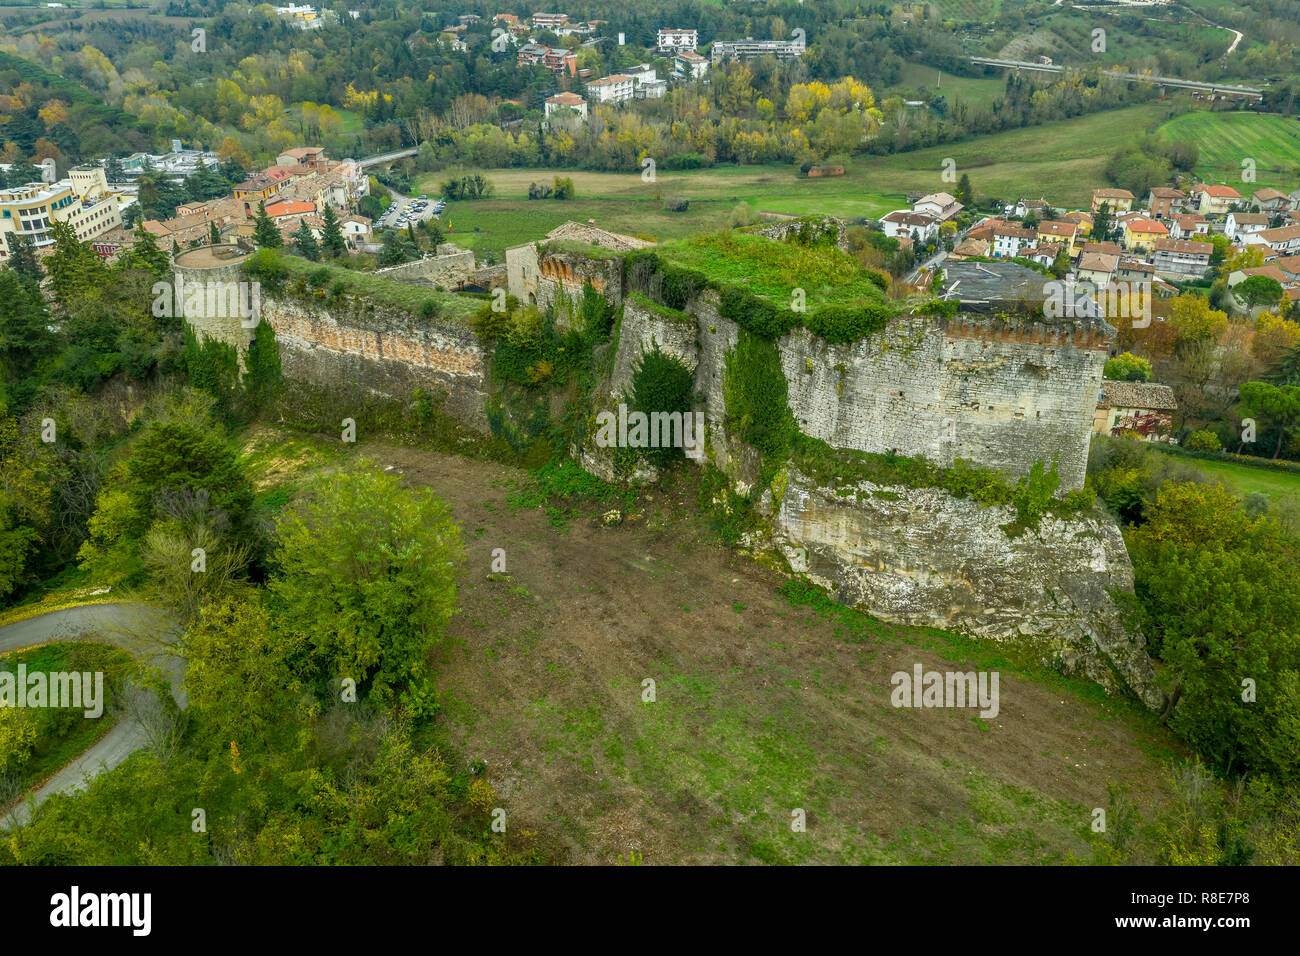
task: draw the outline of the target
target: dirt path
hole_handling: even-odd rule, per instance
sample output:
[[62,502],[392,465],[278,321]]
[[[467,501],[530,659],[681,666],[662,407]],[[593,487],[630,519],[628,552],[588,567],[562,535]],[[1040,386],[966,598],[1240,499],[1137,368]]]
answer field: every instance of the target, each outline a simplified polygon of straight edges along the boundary
[[[960,655],[934,632],[869,623],[866,634],[791,603],[775,590],[783,579],[712,541],[688,488],[651,492],[640,519],[613,528],[580,518],[562,533],[538,510],[512,510],[505,499],[524,474],[501,466],[408,449],[370,445],[362,453],[442,495],[464,527],[468,558],[452,632],[456,643],[440,670],[450,701],[443,726],[467,760],[484,759],[501,803],[520,823],[557,839],[574,862],[610,863],[638,848],[649,862],[1044,862],[1087,853],[1088,813],[1106,802],[1107,781],[1130,786],[1140,804],[1160,799],[1157,740],[1140,718],[1091,692],[1002,672],[1000,715],[982,722],[971,711],[898,709],[889,705],[890,676],[919,662],[927,669],[968,670],[949,662]],[[495,548],[506,551],[508,580],[487,578]],[[789,825],[796,808],[806,812],[807,833],[793,833]],[[655,680],[656,702],[642,700],[645,679]]]
[[[171,617],[161,609],[139,604],[96,604],[58,610],[0,628],[0,655],[49,642],[93,641],[118,647],[144,663],[162,668],[171,681],[173,695],[182,708],[187,704],[183,685],[184,663],[161,642],[173,628]],[[114,768],[135,751],[147,745],[147,734],[134,718],[122,717],[107,734],[4,814],[0,814],[0,828],[25,825],[32,812],[52,794],[74,792],[84,787],[90,777]]]

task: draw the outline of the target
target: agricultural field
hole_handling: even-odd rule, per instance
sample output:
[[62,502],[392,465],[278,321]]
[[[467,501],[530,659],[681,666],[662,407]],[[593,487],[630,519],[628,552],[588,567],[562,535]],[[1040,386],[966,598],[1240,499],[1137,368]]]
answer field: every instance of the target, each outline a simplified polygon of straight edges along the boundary
[[[806,179],[792,166],[721,166],[710,169],[686,171],[658,171],[655,183],[644,183],[639,172],[613,173],[552,169],[507,169],[482,171],[495,187],[492,199],[451,203],[440,220],[452,241],[472,247],[481,254],[489,251],[499,255],[506,247],[537,239],[565,221],[594,219],[599,228],[662,240],[727,229],[734,209],[745,201],[753,211],[797,215],[819,212],[851,219],[878,216],[898,206],[903,193],[890,196],[865,188],[862,178],[850,170],[845,176]],[[526,201],[530,182],[550,185],[555,175],[573,179],[576,199]],[[455,170],[424,175],[418,182],[416,192],[437,195],[441,183],[462,173]],[[687,211],[673,214],[664,210],[664,197],[683,196],[691,200]]]
[[983,78],[959,76],[919,63],[907,63],[903,68],[901,81],[894,87],[878,95],[878,101],[893,95],[915,92],[922,88],[944,95],[950,105],[959,100],[974,106],[988,106],[1002,98],[1005,87],[1005,74]]
[[[1300,120],[1278,115],[1246,112],[1219,112],[1197,111],[1176,117],[1162,124],[1157,131],[1160,136],[1172,140],[1195,142],[1200,150],[1196,173],[1207,181],[1227,183],[1245,194],[1266,186],[1289,191],[1300,185]],[[1241,161],[1248,158],[1256,163],[1256,181],[1243,184]]]

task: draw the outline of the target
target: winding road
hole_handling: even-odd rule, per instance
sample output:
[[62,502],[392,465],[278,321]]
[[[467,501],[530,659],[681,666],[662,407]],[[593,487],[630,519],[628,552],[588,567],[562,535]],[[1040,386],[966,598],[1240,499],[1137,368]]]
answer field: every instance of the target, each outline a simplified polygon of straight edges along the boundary
[[[185,663],[165,641],[176,636],[176,620],[166,611],[149,605],[116,603],[86,605],[59,610],[0,627],[0,655],[51,642],[89,641],[108,644],[126,651],[142,663],[159,668],[169,677],[172,694],[181,707],[188,705],[183,683]],[[83,788],[92,776],[113,769],[132,753],[148,745],[148,734],[135,717],[123,715],[106,735],[7,811],[0,811],[0,830],[26,824],[35,808],[54,793],[69,793]]]

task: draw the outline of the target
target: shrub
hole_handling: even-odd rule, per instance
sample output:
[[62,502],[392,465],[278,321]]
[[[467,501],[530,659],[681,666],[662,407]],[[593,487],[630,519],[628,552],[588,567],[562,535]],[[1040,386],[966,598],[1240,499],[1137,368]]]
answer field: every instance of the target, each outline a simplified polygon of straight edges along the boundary
[[797,324],[792,313],[780,309],[768,300],[754,295],[746,290],[731,286],[722,293],[719,306],[719,316],[736,322],[740,326],[762,339],[774,340],[785,334]]
[[803,325],[812,333],[832,343],[850,343],[866,337],[884,328],[893,313],[883,302],[860,307],[840,306],[826,306],[805,317]]
[[1061,482],[1055,458],[1051,470],[1047,471],[1042,460],[1036,461],[1032,467],[1029,475],[1020,477],[1011,500],[1016,509],[1018,523],[1027,526],[1036,526],[1039,520],[1046,510]]
[[1105,362],[1104,378],[1114,381],[1128,381],[1145,382],[1150,380],[1152,373],[1152,367],[1149,361],[1143,358],[1136,356],[1129,352],[1125,352]]
[[689,203],[689,198],[678,196],[664,197],[664,207],[667,212],[684,212],[688,209]]
[[1199,430],[1190,433],[1182,442],[1183,447],[1195,451],[1218,452],[1222,447],[1218,437],[1214,432],[1207,430]]
[[738,437],[756,447],[768,460],[781,460],[788,456],[797,429],[788,405],[788,389],[776,345],[742,329],[735,346],[727,353],[723,376],[724,398],[728,423]]
[[[629,408],[650,415],[655,412],[674,413],[690,413],[693,374],[680,360],[663,352],[657,347],[642,355],[633,372],[630,392],[627,397]],[[643,456],[661,465],[681,454],[681,448],[643,448]]]

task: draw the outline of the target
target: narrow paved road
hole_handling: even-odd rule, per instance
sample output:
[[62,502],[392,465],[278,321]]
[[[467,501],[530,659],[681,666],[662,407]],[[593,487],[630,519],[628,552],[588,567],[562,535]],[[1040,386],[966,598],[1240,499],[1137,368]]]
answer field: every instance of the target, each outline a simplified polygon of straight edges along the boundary
[[[0,655],[48,642],[89,641],[108,644],[124,650],[142,663],[162,669],[169,677],[173,696],[182,708],[188,704],[183,684],[184,661],[163,642],[175,636],[176,626],[173,618],[164,610],[143,604],[97,604],[58,610],[0,628]],[[0,830],[25,824],[34,809],[52,794],[73,792],[84,787],[90,777],[114,768],[131,754],[147,745],[147,734],[135,718],[125,715],[95,744],[8,811],[0,815]]]

